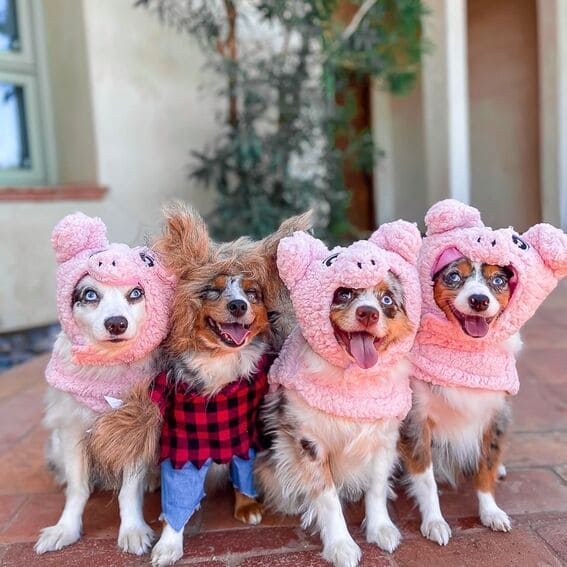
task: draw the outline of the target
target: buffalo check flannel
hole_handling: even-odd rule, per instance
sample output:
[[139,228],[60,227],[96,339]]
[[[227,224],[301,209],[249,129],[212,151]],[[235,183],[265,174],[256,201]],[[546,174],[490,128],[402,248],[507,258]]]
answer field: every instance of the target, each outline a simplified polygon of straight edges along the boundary
[[160,373],[155,379],[150,390],[151,399],[159,406],[163,419],[160,447],[160,462],[169,459],[175,469],[180,469],[189,461],[199,469],[209,458],[218,463],[228,463],[234,455],[244,459],[249,459],[249,449],[258,449],[259,437],[257,421],[260,404],[268,389],[267,374],[272,358],[264,354],[258,365],[256,372],[248,378],[240,378],[232,382],[212,397],[206,397],[198,393],[188,385],[168,379],[167,372]]

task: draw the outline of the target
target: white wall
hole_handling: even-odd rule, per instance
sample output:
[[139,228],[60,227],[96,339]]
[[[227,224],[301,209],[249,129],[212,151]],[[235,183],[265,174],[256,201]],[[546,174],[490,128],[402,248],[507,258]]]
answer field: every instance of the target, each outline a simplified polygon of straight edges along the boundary
[[[62,181],[93,181],[109,187],[108,196],[100,202],[0,203],[0,332],[49,323],[55,321],[55,265],[49,239],[54,224],[65,214],[78,210],[103,217],[108,226],[111,239],[132,244],[141,242],[147,233],[158,229],[160,204],[172,197],[187,198],[204,213],[211,205],[211,195],[196,190],[186,178],[191,149],[202,149],[213,140],[218,130],[210,87],[213,79],[203,71],[204,60],[198,48],[189,38],[161,25],[157,18],[141,8],[134,9],[132,0],[82,0],[82,11],[72,5],[78,0],[44,0],[46,11],[51,77],[54,101],[59,158],[65,177]],[[77,75],[76,89],[70,78],[69,67],[77,64],[77,53],[52,47],[58,41],[83,42],[88,74],[86,78]],[[77,128],[92,111],[92,128]],[[208,91],[198,88],[206,80],[209,84]],[[65,25],[55,23],[52,18],[60,18]],[[94,137],[94,146],[84,137]]]

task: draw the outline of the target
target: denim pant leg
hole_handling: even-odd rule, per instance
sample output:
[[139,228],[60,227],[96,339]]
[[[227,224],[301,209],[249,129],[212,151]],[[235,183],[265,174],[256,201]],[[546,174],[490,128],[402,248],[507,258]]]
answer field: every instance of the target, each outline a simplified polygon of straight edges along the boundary
[[205,496],[204,485],[207,471],[211,463],[210,459],[205,462],[199,470],[191,462],[187,462],[181,469],[174,469],[168,458],[161,465],[161,494],[162,514],[169,525],[177,532],[182,531],[187,522],[200,505],[201,500]]
[[255,449],[249,449],[249,459],[245,459],[235,456],[232,459],[230,463],[230,478],[233,486],[243,494],[251,498],[256,498],[257,494],[254,483],[253,469],[256,453]]

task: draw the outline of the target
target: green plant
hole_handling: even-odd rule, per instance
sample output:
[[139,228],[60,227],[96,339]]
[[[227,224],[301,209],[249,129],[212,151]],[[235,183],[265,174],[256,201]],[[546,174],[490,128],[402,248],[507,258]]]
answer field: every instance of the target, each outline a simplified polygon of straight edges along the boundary
[[[334,242],[354,231],[347,219],[349,196],[344,179],[344,160],[363,169],[371,169],[377,153],[369,131],[365,130],[354,135],[349,125],[356,108],[349,96],[343,105],[336,104],[336,96],[353,77],[380,77],[387,87],[397,92],[407,90],[415,77],[423,48],[419,25],[424,11],[421,0],[370,0],[346,2],[338,0],[138,0],[135,5],[143,5],[155,11],[163,22],[196,38],[207,56],[207,64],[226,80],[217,95],[227,101],[220,135],[213,146],[194,153],[191,168],[191,179],[217,191],[217,205],[209,220],[213,234],[219,239],[230,239],[245,233],[258,238],[273,230],[283,218],[312,207],[317,211],[321,234]],[[340,135],[347,141],[342,150],[338,149],[336,141]]]

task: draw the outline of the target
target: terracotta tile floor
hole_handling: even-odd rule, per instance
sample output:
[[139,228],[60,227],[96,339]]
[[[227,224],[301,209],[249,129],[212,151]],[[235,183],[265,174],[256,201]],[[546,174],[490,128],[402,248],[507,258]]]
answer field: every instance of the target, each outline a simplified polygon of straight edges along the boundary
[[[363,550],[362,566],[520,566],[525,567],[567,565],[567,287],[564,283],[548,300],[524,330],[525,348],[520,359],[521,392],[514,401],[515,419],[507,457],[508,479],[499,485],[497,501],[513,517],[514,529],[509,534],[494,533],[483,527],[477,519],[474,494],[467,485],[456,491],[442,487],[442,508],[453,529],[454,536],[448,547],[442,548],[420,537],[418,514],[399,487],[399,499],[391,505],[393,517],[402,531],[405,540],[392,557],[365,543],[359,527],[362,511],[355,506],[348,510],[349,523]],[[118,518],[116,497],[109,493],[95,494],[88,503],[84,519],[84,537],[79,543],[63,551],[37,557],[32,550],[39,528],[56,523],[64,498],[43,464],[43,447],[46,437],[41,426],[41,399],[44,388],[42,372],[48,357],[43,356],[0,375],[0,566],[26,566],[37,565],[60,567],[77,565],[122,566],[149,565],[149,558],[124,555],[116,549]],[[194,565],[294,567],[328,565],[320,558],[318,537],[300,531],[295,518],[267,517],[262,526],[246,528],[232,519],[230,495],[221,494],[208,499],[187,530],[185,557],[181,563]],[[158,531],[159,494],[150,494],[146,500],[146,517]]]

